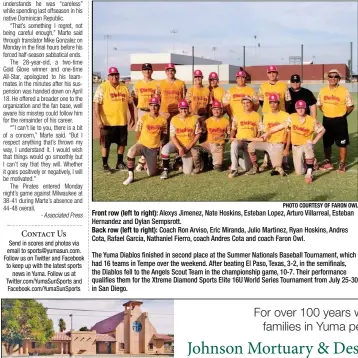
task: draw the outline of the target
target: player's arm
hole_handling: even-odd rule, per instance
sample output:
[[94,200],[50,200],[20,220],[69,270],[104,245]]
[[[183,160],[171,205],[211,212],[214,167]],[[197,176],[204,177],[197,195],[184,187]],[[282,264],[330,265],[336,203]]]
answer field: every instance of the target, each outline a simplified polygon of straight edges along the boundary
[[161,90],[160,85],[158,82],[157,84],[154,97],[157,97],[161,103]]
[[133,101],[131,96],[129,96],[129,91],[128,93],[128,106],[130,114],[130,118],[129,123],[130,126],[134,126],[135,122],[135,118],[134,107]]
[[291,111],[292,105],[292,100],[291,95],[289,89],[286,89],[285,96],[285,111],[289,113],[293,112]]
[[104,127],[104,124],[101,118],[100,114],[102,110],[103,96],[103,90],[101,86],[99,86],[96,91],[95,93],[93,103],[94,101],[93,108],[94,118],[97,126],[100,130],[101,129]]
[[269,129],[266,133],[262,135],[262,138],[265,140],[271,135],[277,132],[286,128],[289,128],[290,126],[291,121],[289,116],[286,121],[283,123],[275,126]]
[[139,119],[136,124],[135,128],[136,136],[136,140],[138,141],[140,137],[143,126],[143,120],[141,119]]
[[187,91],[186,85],[183,81],[183,89],[182,98],[184,99],[186,95]]
[[231,126],[230,141],[233,141],[235,139],[237,132],[238,128],[237,127],[237,118],[236,120],[235,116],[232,122]]
[[262,108],[263,107],[264,101],[264,91],[262,87],[262,86],[259,87],[258,96],[259,104]]
[[198,118],[197,121],[195,125],[195,135],[193,139],[185,148],[186,151],[188,151],[196,144],[199,139],[202,132],[202,125],[199,120]]
[[353,111],[354,107],[354,103],[351,95],[349,91],[347,89],[345,98],[346,102],[346,115],[348,115]]
[[288,156],[289,154],[291,142],[291,132],[287,127],[286,141],[285,148],[284,146],[283,154],[284,156]]
[[316,135],[312,143],[314,145],[321,139],[326,131],[322,124],[317,121],[316,120],[315,127],[315,131]]
[[259,109],[260,105],[259,98],[258,99],[258,95],[255,91],[252,97],[253,99],[253,110],[256,111]]
[[131,92],[132,99],[135,106],[137,107],[138,105],[138,88],[136,86],[136,84],[135,84],[132,91]]
[[323,104],[321,100],[321,92],[320,90],[317,100],[317,106],[321,112],[323,112],[322,108],[323,106]]
[[161,132],[160,136],[161,140],[162,141],[166,139],[167,139],[167,133],[168,135],[167,128],[167,123],[165,119],[163,122],[163,124],[161,128]]

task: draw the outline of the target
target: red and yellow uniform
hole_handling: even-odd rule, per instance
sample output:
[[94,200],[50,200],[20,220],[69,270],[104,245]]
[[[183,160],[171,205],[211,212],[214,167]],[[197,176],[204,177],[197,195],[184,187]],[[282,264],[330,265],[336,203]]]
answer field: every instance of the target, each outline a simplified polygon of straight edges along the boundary
[[132,102],[132,99],[129,93],[128,89],[125,85],[121,83],[115,88],[108,82],[110,81],[106,81],[98,87],[94,96],[93,102],[101,105],[101,109],[100,114],[104,126],[122,126],[127,125],[127,118],[128,104]]
[[[283,111],[280,111],[276,113],[269,112],[264,114],[263,121],[264,132],[267,132],[272,128],[281,124],[285,125],[289,119],[289,115],[288,113]],[[268,137],[266,141],[269,143],[286,143],[287,131],[285,128],[272,134]]]
[[322,106],[322,111],[324,116],[328,118],[332,118],[341,117],[345,115],[348,107],[353,106],[353,100],[351,95],[348,90],[344,87],[339,85],[332,89],[328,86],[321,89],[319,93],[317,102],[317,106]]
[[186,99],[189,103],[190,107],[190,113],[193,114],[198,114],[199,116],[203,116],[207,115],[208,111],[208,106],[210,99],[210,91],[208,88],[204,87],[199,87],[193,86],[191,87],[190,87],[186,95]]
[[149,110],[149,102],[150,98],[154,97],[157,87],[157,81],[153,80],[150,81],[140,80],[136,82],[134,86],[134,90],[135,94],[138,99],[138,103],[137,108],[142,109]]
[[230,134],[230,124],[229,120],[225,117],[215,118],[217,117],[210,117],[205,121],[207,132],[207,142],[212,143],[221,144],[219,145],[224,145],[225,141],[225,134]]
[[317,120],[309,115],[305,115],[304,120],[296,113],[295,113],[290,116],[290,120],[289,125],[291,129],[291,143],[296,146],[305,145],[309,141],[313,141],[315,133],[319,133],[324,129],[321,123],[317,122]]
[[231,111],[232,112],[234,117],[239,117],[244,111],[243,104],[242,106],[242,101],[243,97],[248,96],[249,96],[253,99],[253,103],[256,104],[258,103],[258,98],[254,88],[247,86],[240,87],[238,86],[234,86],[229,89],[226,93],[223,99],[224,106],[225,105],[230,105]]
[[167,134],[167,122],[162,116],[154,117],[149,113],[142,116],[142,118],[138,120],[136,127],[136,132],[141,132],[138,142],[139,143],[147,147],[152,149],[159,148],[161,143],[161,134]]
[[259,89],[259,93],[258,94],[259,100],[264,102],[263,105],[262,110],[263,114],[270,112],[271,112],[271,110],[268,99],[270,95],[274,94],[278,96],[280,101],[279,104],[279,108],[281,111],[285,111],[285,97],[287,89],[286,83],[285,85],[284,83],[279,81],[274,84],[270,84],[269,82],[262,83]]
[[157,95],[159,95],[161,99],[161,103],[160,112],[170,113],[174,113],[178,112],[178,105],[179,101],[185,98],[186,88],[186,84],[182,81],[177,79],[172,82],[170,82],[166,79],[159,82],[157,88]]
[[257,137],[261,122],[261,117],[257,112],[253,111],[251,112],[244,112],[238,117],[240,118],[235,117],[232,124],[232,130],[236,130],[236,139],[242,140],[249,141]]
[[[216,100],[222,103],[225,95],[226,93],[225,89],[221,87],[217,86],[217,87],[211,89],[211,97],[212,101]],[[210,88],[209,89],[210,91]]]
[[187,117],[182,118],[177,115],[172,118],[170,125],[170,133],[171,137],[175,136],[182,145],[186,146],[190,144],[196,135],[200,133],[201,131],[197,115],[191,115]]

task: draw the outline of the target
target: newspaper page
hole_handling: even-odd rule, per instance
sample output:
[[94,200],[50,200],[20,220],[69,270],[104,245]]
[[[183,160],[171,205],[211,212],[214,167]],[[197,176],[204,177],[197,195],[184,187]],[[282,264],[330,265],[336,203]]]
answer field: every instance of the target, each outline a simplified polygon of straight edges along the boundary
[[[62,1],[13,0],[1,1],[0,44],[3,54],[0,68],[1,114],[0,128],[1,232],[1,284],[2,356],[131,356],[136,357],[255,356],[346,357],[358,354],[358,316],[357,211],[358,193],[357,156],[357,59],[357,3],[323,3],[323,16],[313,3],[216,3],[176,2]],[[293,24],[292,20],[305,13],[305,30]],[[317,34],[317,22],[327,30]]]

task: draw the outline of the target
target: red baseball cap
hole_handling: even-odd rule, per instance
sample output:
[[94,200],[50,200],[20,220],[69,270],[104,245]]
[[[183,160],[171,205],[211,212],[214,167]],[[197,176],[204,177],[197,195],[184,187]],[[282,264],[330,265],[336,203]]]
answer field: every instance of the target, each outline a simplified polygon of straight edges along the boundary
[[108,70],[108,75],[115,74],[119,74],[119,72],[117,68],[115,67],[110,67]]
[[189,105],[187,101],[185,100],[181,100],[178,105],[178,108],[189,108]]
[[305,108],[303,109],[307,108],[307,105],[305,101],[301,100],[300,100],[296,102],[295,105],[295,109],[301,108]]
[[212,108],[222,108],[222,103],[220,101],[214,100],[212,104]]
[[271,94],[269,97],[269,102],[279,102],[279,98],[278,95],[274,94]]
[[246,72],[244,71],[239,71],[236,73],[236,77],[242,77],[246,78]]
[[170,69],[175,69],[175,65],[172,63],[170,63],[166,65],[165,70]]
[[149,104],[153,104],[158,105],[160,104],[159,98],[157,97],[154,97],[150,98]]
[[278,72],[277,67],[273,65],[271,65],[267,67],[267,73],[272,72]]
[[203,77],[203,74],[201,70],[196,70],[193,72],[193,76],[196,77]]
[[219,79],[218,76],[219,75],[215,72],[211,72],[209,75],[209,80],[212,79]]

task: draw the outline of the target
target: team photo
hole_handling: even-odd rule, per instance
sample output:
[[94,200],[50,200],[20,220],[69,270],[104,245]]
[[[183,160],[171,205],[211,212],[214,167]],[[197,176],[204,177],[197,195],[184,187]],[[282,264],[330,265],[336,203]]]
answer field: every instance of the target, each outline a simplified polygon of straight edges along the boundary
[[[267,63],[261,43],[256,43],[253,51],[247,57],[243,46],[243,62],[238,65],[216,60],[214,46],[211,58],[198,57],[193,46],[191,55],[174,49],[163,52],[130,52],[129,76],[121,75],[119,67],[127,67],[120,59],[108,55],[108,40],[107,36],[107,55],[102,58],[109,63],[104,73],[93,77],[93,201],[324,201],[357,201],[357,112],[356,108],[357,92],[352,61],[347,64],[332,60],[322,64],[304,63],[302,55],[298,63],[281,64]],[[101,3],[94,10],[94,21],[99,23],[105,4]],[[101,66],[101,60],[96,64],[96,38],[94,33],[94,69]],[[247,3],[236,3],[227,6],[239,6]],[[247,60],[254,63],[247,67]],[[133,10],[127,3],[128,11]]]

